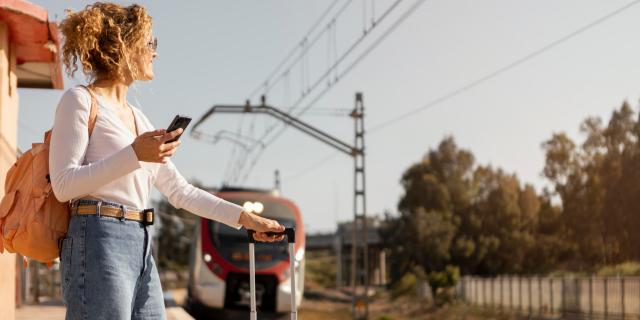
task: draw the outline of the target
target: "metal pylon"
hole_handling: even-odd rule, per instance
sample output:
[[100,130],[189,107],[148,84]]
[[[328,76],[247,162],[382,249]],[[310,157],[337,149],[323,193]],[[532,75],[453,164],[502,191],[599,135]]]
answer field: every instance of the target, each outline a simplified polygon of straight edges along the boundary
[[[351,280],[353,296],[352,311],[353,319],[367,319],[369,310],[368,295],[369,278],[368,275],[368,236],[366,214],[366,185],[365,172],[364,109],[362,93],[356,93],[355,107],[351,114],[355,122],[355,134],[354,149],[358,151],[354,156],[354,215],[352,237]],[[358,260],[362,261],[361,273],[358,273]]]

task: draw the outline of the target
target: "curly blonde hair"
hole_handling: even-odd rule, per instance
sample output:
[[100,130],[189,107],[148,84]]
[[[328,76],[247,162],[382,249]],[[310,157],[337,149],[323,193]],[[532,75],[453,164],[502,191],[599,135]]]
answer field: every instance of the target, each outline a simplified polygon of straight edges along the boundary
[[149,49],[147,43],[152,31],[152,20],[143,6],[135,4],[125,7],[117,4],[97,2],[78,12],[67,11],[67,16],[60,24],[60,29],[64,39],[62,54],[66,71],[72,78],[78,67],[78,62],[82,66],[83,72],[89,79],[105,78],[123,80],[128,74],[136,80],[140,72],[132,57],[146,53]]

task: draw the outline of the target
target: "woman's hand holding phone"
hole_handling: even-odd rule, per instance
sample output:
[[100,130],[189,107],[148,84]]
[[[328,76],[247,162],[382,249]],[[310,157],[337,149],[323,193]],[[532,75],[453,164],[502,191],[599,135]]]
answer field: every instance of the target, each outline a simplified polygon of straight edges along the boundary
[[176,115],[167,130],[163,129],[159,129],[152,131],[146,132],[136,138],[132,144],[132,146],[137,156],[139,161],[162,163],[166,163],[169,157],[173,155],[180,144],[179,137],[184,131],[191,121],[191,118],[186,116]]
[[183,130],[181,127],[173,131],[167,133],[165,129],[158,129],[146,132],[137,137],[132,144],[134,150],[139,161],[162,163],[166,163],[169,157],[173,155],[176,151],[181,142],[178,140],[166,143],[182,134]]

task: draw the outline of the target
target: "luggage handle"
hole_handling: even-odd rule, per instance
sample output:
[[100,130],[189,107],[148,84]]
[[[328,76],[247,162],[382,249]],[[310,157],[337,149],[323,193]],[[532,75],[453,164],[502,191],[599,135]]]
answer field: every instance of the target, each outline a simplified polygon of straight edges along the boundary
[[[264,232],[269,236],[286,234],[289,249],[290,263],[291,307],[291,320],[297,320],[296,286],[295,277],[295,228],[285,228],[284,232]],[[247,230],[249,241],[250,274],[250,289],[251,299],[250,320],[257,320],[256,302],[255,281],[255,240],[254,236],[255,232],[254,230]]]
[[[265,234],[269,236],[280,235],[286,235],[288,243],[295,243],[295,228],[284,228],[286,229],[282,232],[265,232]],[[255,243],[255,241],[254,234],[257,232],[254,230],[247,230],[248,237],[250,243]]]

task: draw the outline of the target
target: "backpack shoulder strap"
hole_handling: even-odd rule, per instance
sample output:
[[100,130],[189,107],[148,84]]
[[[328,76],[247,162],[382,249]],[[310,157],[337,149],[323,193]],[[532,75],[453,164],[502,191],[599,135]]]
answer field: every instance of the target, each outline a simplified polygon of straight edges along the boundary
[[93,91],[87,86],[82,85],[80,86],[84,88],[87,90],[91,97],[91,106],[89,120],[88,124],[89,136],[90,138],[94,128],[97,116],[97,99]]
[[[97,100],[95,95],[91,89],[87,86],[79,85],[89,92],[91,99],[91,106],[89,119],[88,124],[89,139],[90,138],[94,128],[97,116]],[[44,137],[44,141],[47,145],[50,143],[52,128],[51,130],[46,131]]]

